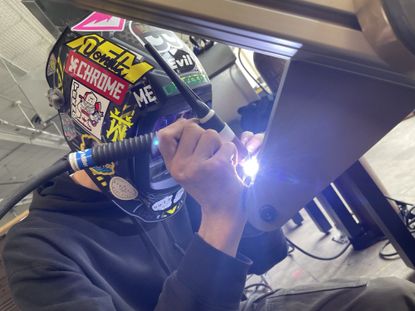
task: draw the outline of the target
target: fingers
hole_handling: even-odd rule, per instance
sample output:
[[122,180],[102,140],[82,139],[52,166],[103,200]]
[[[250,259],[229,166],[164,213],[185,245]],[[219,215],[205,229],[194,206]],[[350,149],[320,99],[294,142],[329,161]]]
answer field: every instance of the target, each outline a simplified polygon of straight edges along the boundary
[[244,131],[241,135],[240,139],[243,144],[246,145],[246,144],[254,135],[254,133],[250,131]]
[[176,156],[180,158],[186,158],[192,155],[201,137],[205,130],[193,122],[190,122],[184,126],[182,134],[179,145],[176,152]]
[[237,155],[237,149],[235,145],[230,142],[226,142],[222,144],[222,145],[219,149],[211,159],[211,160],[220,162],[221,163],[232,163],[234,166]]
[[222,144],[220,136],[215,130],[207,129],[202,135],[198,143],[194,152],[195,155],[203,159],[208,159],[212,157],[218,150]]
[[169,166],[170,161],[172,160],[176,153],[184,130],[186,125],[191,121],[183,119],[180,119],[172,124],[162,129],[157,132],[157,137],[159,141],[159,149],[162,155],[167,166]]
[[262,133],[253,135],[248,136],[246,143],[244,143],[246,147],[250,154],[255,154],[258,150],[262,144],[264,139],[264,134]]

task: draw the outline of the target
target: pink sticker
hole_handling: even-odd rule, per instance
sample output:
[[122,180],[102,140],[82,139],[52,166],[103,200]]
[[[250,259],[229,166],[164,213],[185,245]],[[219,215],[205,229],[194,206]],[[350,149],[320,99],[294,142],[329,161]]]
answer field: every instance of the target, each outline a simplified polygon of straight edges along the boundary
[[94,12],[81,22],[76,25],[72,27],[72,31],[84,32],[105,31],[123,31],[125,26],[126,20],[118,17],[116,17],[102,13]]

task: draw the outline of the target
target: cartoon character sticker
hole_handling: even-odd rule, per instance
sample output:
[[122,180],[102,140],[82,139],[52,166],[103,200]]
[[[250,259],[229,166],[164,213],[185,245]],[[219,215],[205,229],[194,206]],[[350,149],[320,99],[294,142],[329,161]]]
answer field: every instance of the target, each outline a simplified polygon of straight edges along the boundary
[[71,116],[79,125],[99,139],[101,136],[101,131],[105,114],[109,105],[110,101],[73,79],[71,93]]

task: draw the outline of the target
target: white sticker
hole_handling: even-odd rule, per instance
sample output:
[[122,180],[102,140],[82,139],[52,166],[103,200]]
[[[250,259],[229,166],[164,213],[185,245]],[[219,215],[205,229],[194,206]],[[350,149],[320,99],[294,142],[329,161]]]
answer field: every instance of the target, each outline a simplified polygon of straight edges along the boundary
[[152,85],[148,85],[142,87],[133,93],[134,96],[139,107],[140,108],[142,108],[155,102],[157,99],[151,86]]
[[153,204],[152,207],[153,211],[162,211],[170,207],[172,203],[172,201],[173,195],[170,195]]
[[184,192],[184,188],[181,188],[176,194],[174,198],[173,203],[176,203],[182,198],[185,191]]
[[73,79],[71,91],[71,117],[86,130],[99,139],[101,139],[101,131],[104,117],[109,105],[109,100]]
[[129,25],[130,31],[136,38],[138,41],[144,45],[141,35],[144,35],[146,40],[161,54],[165,53],[171,50],[180,49],[184,47],[184,43],[174,32],[167,30],[155,27],[147,27],[137,22],[133,22],[131,21]]
[[110,181],[110,190],[113,196],[121,200],[132,200],[138,197],[138,191],[126,180],[118,176],[114,176]]

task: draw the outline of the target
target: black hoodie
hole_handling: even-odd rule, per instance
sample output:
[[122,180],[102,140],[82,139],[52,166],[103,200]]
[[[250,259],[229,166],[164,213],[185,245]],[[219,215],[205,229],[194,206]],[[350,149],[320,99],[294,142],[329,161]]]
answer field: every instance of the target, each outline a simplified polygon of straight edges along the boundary
[[90,190],[74,183],[68,175],[61,175],[34,192],[34,197],[29,216],[9,231],[3,255],[10,285],[15,301],[23,311],[54,310],[175,310],[181,311],[194,310],[238,310],[247,272],[263,273],[286,256],[287,250],[285,240],[280,230],[242,240],[237,258],[230,257],[207,244],[196,233],[200,220],[200,208],[192,203],[170,219],[160,223],[144,224],[129,216],[114,205],[101,193]]

